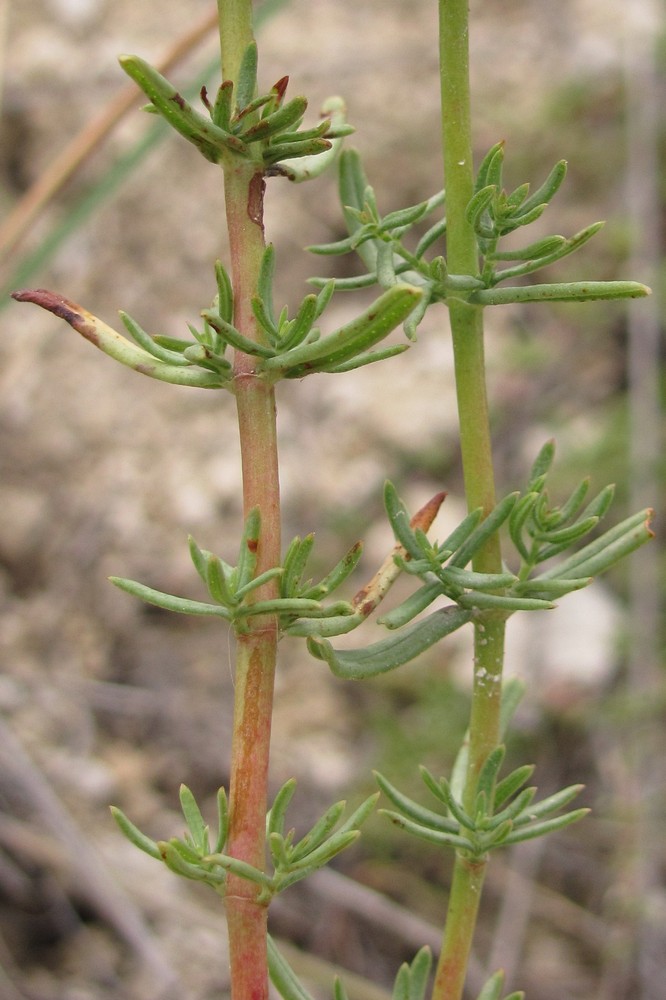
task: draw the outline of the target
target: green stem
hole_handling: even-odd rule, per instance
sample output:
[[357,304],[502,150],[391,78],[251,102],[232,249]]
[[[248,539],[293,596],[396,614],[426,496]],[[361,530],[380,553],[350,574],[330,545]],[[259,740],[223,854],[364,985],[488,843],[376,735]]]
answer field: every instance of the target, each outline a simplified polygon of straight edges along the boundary
[[453,876],[442,949],[434,980],[432,997],[462,997],[486,867],[485,862],[472,862],[468,860],[457,858]]
[[[248,617],[246,627],[237,637],[234,719],[230,786],[228,854],[263,870],[265,863],[265,819],[267,807],[267,785],[278,628],[275,615]],[[255,375],[255,359],[237,350],[234,360],[234,388],[236,396],[242,464],[244,513],[259,507],[261,519],[257,575],[281,562],[279,478],[274,388]],[[225,196],[234,298],[234,324],[244,336],[257,342],[263,339],[250,305],[256,291],[264,247],[263,208],[264,179],[258,165],[229,154],[224,162]],[[233,1000],[268,1000],[267,951],[267,907],[256,902],[256,886],[230,872],[225,899],[228,926]],[[223,77],[236,81],[242,55],[252,38],[252,6],[250,0],[218,0]],[[275,580],[252,592],[254,601],[278,597]]]
[[[464,214],[473,192],[474,181],[471,136],[471,109],[469,79],[468,0],[439,0],[442,132],[447,200],[447,262],[451,273],[477,275],[479,257],[474,233]],[[485,373],[483,309],[462,299],[451,299],[449,307],[453,346],[464,482],[469,510],[481,507],[486,514],[495,506],[495,490]],[[473,804],[477,777],[487,755],[498,743],[505,616],[486,612],[477,616],[474,626],[474,681],[470,722],[469,761],[464,798],[467,809]],[[433,1000],[461,1000],[486,866],[485,860],[473,863],[457,854],[441,953],[433,989]],[[493,536],[473,560],[474,570],[493,574],[502,571],[499,537]]]

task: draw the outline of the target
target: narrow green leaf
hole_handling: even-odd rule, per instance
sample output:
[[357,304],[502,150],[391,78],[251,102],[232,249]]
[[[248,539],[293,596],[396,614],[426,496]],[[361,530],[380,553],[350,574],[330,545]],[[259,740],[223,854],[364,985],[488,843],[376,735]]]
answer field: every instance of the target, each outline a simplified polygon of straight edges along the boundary
[[237,605],[240,599],[236,593],[234,573],[229,573],[225,565],[220,558],[211,553],[206,553],[206,576],[205,581],[211,597],[221,605],[231,610]]
[[562,816],[525,826],[517,827],[514,823],[514,829],[502,842],[506,846],[542,836],[562,829],[582,819],[591,812],[589,808],[582,808]]
[[427,250],[445,235],[447,227],[447,220],[444,218],[433,225],[421,238],[418,243],[414,252],[417,258],[423,257]]
[[376,622],[391,630],[399,628],[407,624],[428,607],[437,597],[441,596],[442,590],[439,582],[425,584],[399,605],[395,608],[379,617]]
[[241,61],[236,88],[236,111],[242,111],[255,97],[257,85],[258,52],[256,42],[252,41],[244,51]]
[[217,807],[218,831],[214,849],[214,853],[218,854],[222,852],[227,841],[229,824],[228,803],[225,788],[220,786],[216,795]]
[[544,204],[547,205],[552,199],[565,179],[567,171],[567,161],[561,160],[554,166],[541,186],[534,191],[521,205],[521,215],[523,216],[530,213],[533,209]]
[[527,782],[534,772],[535,768],[534,765],[525,765],[516,769],[499,782],[495,789],[493,799],[494,807],[494,811],[498,811],[506,801],[510,798]]
[[235,597],[237,601],[241,601],[250,593],[254,590],[259,588],[270,581],[282,576],[283,571],[281,567],[274,567],[254,577],[244,586],[237,589],[235,593]]
[[401,813],[422,826],[443,832],[458,833],[458,824],[440,813],[435,812],[419,804],[402,793],[378,772],[374,771],[374,776],[381,789],[390,801]]
[[169,844],[180,857],[189,864],[199,868],[200,866],[202,855],[193,844],[191,840],[186,833],[186,839],[174,837],[169,839]]
[[410,966],[410,981],[409,1000],[424,1000],[425,995],[429,980],[430,971],[432,963],[432,955],[429,947],[424,946],[416,954]]
[[346,554],[318,584],[303,591],[303,596],[318,600],[334,592],[353,572],[361,558],[363,551],[363,543],[359,541],[354,544]]
[[412,341],[416,340],[416,335],[417,329],[422,321],[434,295],[434,288],[432,284],[428,284],[424,286],[422,296],[420,300],[404,321],[403,329],[408,339]]
[[404,504],[398,495],[394,485],[387,480],[384,487],[384,505],[394,534],[397,540],[411,558],[417,560],[421,559],[424,554],[422,547],[419,543],[410,525],[410,516]]
[[[308,245],[305,249],[314,254],[325,256],[337,256],[352,252],[358,245],[355,234],[353,234],[339,240],[328,243],[320,244]],[[367,239],[371,238],[369,234]]]
[[413,225],[427,214],[427,212],[435,207],[443,201],[444,192],[442,191],[438,200],[433,205],[432,200],[424,201],[413,206],[391,212],[384,216],[381,221],[381,232],[390,232],[396,229],[404,229]]
[[388,639],[382,640],[363,649],[355,650],[334,650],[330,643],[312,635],[308,640],[308,647],[312,655],[327,662],[334,675],[347,679],[363,679],[389,671],[414,659],[442,638],[466,624],[472,618],[472,613],[455,606],[449,606],[435,612],[426,618],[409,625]]
[[[328,365],[324,363],[312,368],[312,371],[335,374],[349,372],[376,362],[386,360],[400,354],[409,349],[409,345],[405,344],[360,354],[345,362],[333,365]],[[286,378],[301,377],[304,373],[297,370],[287,373]]]
[[245,862],[222,853],[213,853],[201,859],[205,864],[216,865],[246,880],[267,888],[272,888],[272,881],[270,877],[263,872],[251,865]]
[[576,282],[540,284],[520,286],[499,287],[474,291],[469,298],[471,303],[484,306],[526,302],[551,301],[583,301],[637,298],[650,294],[650,289],[639,283],[631,281],[580,281]]
[[307,108],[307,99],[301,95],[290,100],[279,109],[263,118],[244,132],[241,137],[245,143],[250,144],[257,141],[264,140],[292,126],[298,127]]
[[379,791],[368,796],[350,815],[339,828],[337,833],[348,832],[354,830],[358,830],[372,813],[380,796]]
[[284,351],[297,346],[302,343],[310,332],[313,324],[317,316],[318,302],[318,297],[314,293],[308,295],[304,298],[294,319],[290,330],[287,336],[283,337],[280,346],[281,350]]
[[535,459],[530,472],[528,491],[532,491],[536,490],[535,483],[547,474],[551,468],[555,457],[556,447],[555,441],[551,438],[544,443]]
[[345,809],[346,804],[343,799],[329,807],[303,838],[295,844],[290,854],[290,863],[297,863],[307,857],[323,843],[337,824]]
[[531,533],[535,540],[543,542],[547,542],[551,545],[562,545],[567,546],[576,541],[584,535],[589,533],[597,524],[599,519],[593,516],[581,520],[564,528],[553,530],[547,530],[531,529]]
[[452,833],[437,831],[417,823],[397,813],[382,809],[381,813],[389,818],[392,823],[405,831],[431,843],[442,846],[470,851],[474,851],[474,845],[468,838]]
[[495,185],[491,184],[480,189],[474,194],[466,208],[466,218],[470,225],[478,232],[481,230],[483,235],[487,235],[484,227],[482,230],[483,223],[482,221],[484,215],[488,210],[497,192]]
[[194,109],[185,99],[159,72],[138,56],[130,55],[119,56],[120,65],[150,99],[158,111],[175,130],[195,145],[206,158],[217,163],[224,148],[241,154],[245,154],[246,148],[243,142],[237,137],[225,131]]
[[501,1000],[502,991],[504,983],[504,970],[500,970],[487,980],[478,996],[477,1000]]
[[[604,226],[601,221],[586,228],[565,241],[561,247],[536,259],[526,261],[524,265],[502,270],[496,274],[496,280],[501,281],[530,273],[559,261],[575,252],[591,239]],[[494,254],[496,259],[500,258],[502,254]]]
[[501,526],[509,516],[519,496],[517,492],[508,495],[501,500],[485,519],[481,521],[474,530],[457,550],[450,560],[448,565],[464,568],[478,550]]
[[349,1000],[349,998],[345,986],[340,977],[336,976],[334,980],[334,1000]]
[[221,884],[224,880],[224,876],[207,870],[202,866],[186,861],[173,842],[166,842],[160,841],[158,845],[162,859],[169,869],[175,873],[191,880],[200,881],[205,881],[215,884]]
[[534,577],[516,584],[514,591],[517,595],[551,600],[585,588],[593,581],[593,577],[589,577],[570,579],[545,579],[541,577]]
[[352,631],[366,620],[366,616],[358,614],[336,616],[318,621],[303,618],[285,627],[284,632],[289,635],[303,637],[314,637],[318,639],[322,637],[331,637],[341,635]]
[[595,516],[601,520],[608,511],[613,501],[615,492],[615,488],[614,484],[609,484],[591,501],[582,513],[583,518]]
[[316,157],[332,148],[331,141],[324,138],[315,138],[291,143],[275,143],[264,148],[262,155],[265,166],[270,168],[278,164],[278,172],[286,174],[292,180],[296,180],[296,172],[294,167],[279,162],[286,160],[290,161],[302,157]]
[[220,317],[227,323],[231,323],[233,319],[233,291],[230,277],[220,260],[215,262],[215,272],[218,295],[217,305]]
[[388,242],[379,241],[377,251],[377,263],[376,267],[377,279],[381,287],[387,289],[395,285],[397,281],[394,260],[394,253],[392,244]]
[[517,250],[507,251],[496,251],[493,255],[493,260],[508,261],[516,260],[519,261],[531,261],[548,256],[561,249],[566,245],[568,241],[564,236],[558,235],[548,236]]
[[200,848],[202,853],[208,853],[210,849],[208,842],[208,828],[205,823],[197,803],[191,791],[185,784],[181,784],[179,793],[181,807],[193,841],[196,846]]
[[[315,617],[326,616],[328,612],[318,601],[302,598],[277,598],[268,600],[255,602],[244,606],[237,611],[237,617],[242,618],[266,614],[297,615],[307,617]],[[340,602],[340,606],[349,608],[351,613],[351,606],[346,602]]]
[[277,833],[283,836],[286,811],[296,790],[296,779],[290,778],[283,785],[277,793],[267,817],[267,834]]
[[302,872],[301,877],[325,865],[337,855],[357,841],[360,835],[358,830],[335,832],[320,845],[296,861],[290,857],[291,873]]
[[510,613],[521,611],[534,611],[551,610],[555,607],[554,603],[548,600],[538,598],[507,595],[506,596],[483,593],[479,591],[470,591],[460,595],[456,599],[461,608],[468,608],[474,610],[504,610]]
[[313,996],[304,988],[289,965],[279,952],[272,938],[269,934],[267,940],[269,974],[273,984],[283,1000],[314,1000]]
[[532,545],[528,548],[523,539],[523,530],[532,513],[540,494],[536,492],[530,492],[521,497],[515,505],[511,513],[508,524],[510,537],[516,549],[526,564],[531,565],[532,559]]
[[[284,570],[281,580],[281,597],[301,596],[302,577],[314,544],[314,535],[310,534],[303,538],[297,537],[293,539],[288,548],[284,560]],[[319,596],[308,593],[307,597],[314,597]]]
[[456,566],[443,566],[440,579],[447,582],[451,581],[457,586],[467,589],[473,589],[484,592],[488,590],[497,590],[513,586],[517,581],[515,574],[509,572],[501,573],[480,573],[460,568]]
[[499,745],[493,749],[487,757],[479,773],[477,781],[476,794],[484,796],[487,803],[493,802],[494,790],[497,776],[504,760],[505,754],[505,749],[504,745]]
[[493,145],[483,159],[478,170],[475,182],[475,192],[479,191],[483,188],[490,184],[501,185],[502,167],[504,156],[504,142],[503,140]]
[[258,559],[258,550],[261,528],[261,519],[259,507],[254,507],[248,512],[244,525],[239,550],[237,569],[237,588],[244,587],[254,578]]
[[222,82],[217,92],[216,97],[211,113],[212,120],[215,124],[226,132],[230,131],[231,122],[233,83],[229,80]]
[[513,211],[519,208],[523,203],[529,192],[530,187],[529,183],[525,182],[517,187],[511,194],[506,197],[506,205],[507,209]]
[[462,805],[453,794],[448,783],[444,777],[440,781],[440,786],[445,797],[448,808],[452,816],[457,820],[461,827],[475,833],[476,828],[476,824],[468,814]]
[[276,353],[275,349],[258,343],[246,337],[237,330],[232,324],[228,323],[212,310],[203,310],[202,316],[230,345],[246,354],[266,358],[273,358]]
[[276,872],[287,872],[289,867],[288,839],[276,832],[267,833],[267,841],[275,873]]
[[411,312],[422,293],[414,286],[398,284],[381,295],[372,305],[353,321],[315,342],[296,347],[275,358],[267,358],[264,364],[265,370],[278,373],[287,371],[291,368],[314,368],[316,362],[324,361],[328,364],[339,364],[370,348],[383,339]]
[[546,202],[535,206],[528,212],[523,211],[524,207],[523,205],[520,211],[504,217],[497,220],[497,231],[502,235],[506,235],[516,230],[517,228],[529,225],[541,217],[547,207]]
[[273,244],[269,243],[266,247],[262,256],[259,275],[257,285],[257,295],[262,304],[271,326],[277,338],[277,331],[273,309],[273,282],[275,267],[275,250]]
[[408,963],[403,963],[400,967],[396,976],[392,993],[392,1000],[409,1000],[409,988],[410,984],[409,969]]
[[531,787],[520,792],[512,802],[503,809],[496,812],[492,817],[488,818],[482,825],[484,830],[494,830],[510,821],[510,828],[513,828],[515,818],[521,812],[529,808],[537,792],[537,787]]
[[[280,133],[280,142],[284,144],[291,142],[299,142],[307,139],[325,137],[331,139],[330,125],[330,121],[326,120],[315,126],[308,129],[304,129],[300,128],[296,131],[286,131]],[[350,126],[348,131],[343,134],[350,134],[354,130]]]
[[593,541],[557,566],[543,573],[542,577],[547,579],[567,577],[571,574],[593,577],[608,569],[625,556],[634,551],[653,537],[650,525],[652,510],[646,509],[628,518]]
[[162,856],[156,842],[141,832],[126,816],[121,810],[114,806],[110,806],[110,811],[115,821],[122,832],[129,841],[141,850],[157,860],[162,860]]
[[188,541],[190,556],[194,566],[204,585],[207,585],[207,557],[211,554],[199,548],[194,539],[190,534]]
[[515,827],[518,828],[550,814],[563,808],[571,802],[584,789],[584,785],[580,784],[576,784],[561,790],[530,806],[529,810],[522,816],[517,817],[515,821]]
[[164,609],[178,613],[203,616],[221,617],[228,621],[230,620],[229,612],[224,608],[218,606],[177,597],[173,595],[167,594],[128,579],[115,577],[109,577],[110,582],[122,590],[148,603]]
[[158,343],[144,330],[140,326],[133,318],[121,310],[119,314],[122,322],[129,333],[138,345],[160,360],[166,363],[176,365],[188,365],[189,363],[183,356],[181,352],[170,350],[165,348]]
[[329,118],[331,125],[325,134],[326,138],[322,140],[313,140],[327,143],[321,150],[310,155],[300,155],[300,159],[293,160],[289,158],[289,143],[283,144],[287,151],[287,158],[283,159],[273,171],[286,177],[293,182],[299,183],[317,177],[331,166],[339,156],[344,137],[354,131],[346,122],[346,104],[339,96],[331,96],[322,104],[321,117]]
[[268,337],[270,343],[273,347],[277,346],[280,340],[280,335],[265,301],[257,296],[253,296],[251,302],[252,309],[256,319]]

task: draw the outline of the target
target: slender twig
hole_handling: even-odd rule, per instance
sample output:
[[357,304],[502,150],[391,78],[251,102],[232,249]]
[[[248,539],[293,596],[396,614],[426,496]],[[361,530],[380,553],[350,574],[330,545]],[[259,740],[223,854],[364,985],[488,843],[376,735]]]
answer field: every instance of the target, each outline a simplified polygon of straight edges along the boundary
[[[230,791],[230,821],[227,853],[262,870],[265,865],[265,818],[267,806],[267,781],[278,628],[275,616],[263,615],[249,618],[247,628],[237,636],[236,679]],[[256,375],[256,357],[236,351],[234,365],[234,381],[240,436],[245,514],[258,507],[261,519],[257,575],[280,563],[280,514],[275,401],[273,386]],[[264,179],[261,164],[229,155],[224,159],[225,195],[234,299],[234,325],[247,338],[259,343],[263,338],[250,303],[257,289],[261,259],[264,251],[263,204]],[[256,886],[230,873],[225,896],[229,936],[233,1000],[260,1000],[268,995],[266,939],[267,907],[256,902]],[[223,78],[236,82],[243,54],[252,40],[252,4],[247,0],[218,0]],[[273,581],[253,592],[255,601],[277,596],[277,584]]]
[[[450,272],[474,275],[478,269],[475,233],[464,215],[473,190],[467,0],[439,0],[442,132],[447,200],[447,256]],[[485,376],[482,308],[452,298],[449,308],[453,345],[464,481],[469,510],[480,507],[488,514],[496,504]],[[503,615],[483,613],[475,622],[474,683],[470,723],[469,762],[464,801],[471,808],[480,767],[498,740],[505,623]],[[459,1000],[462,994],[487,862],[469,860],[457,854],[442,948],[436,975],[432,1000]],[[477,554],[472,565],[475,571],[497,574],[502,569],[499,542],[495,534]]]

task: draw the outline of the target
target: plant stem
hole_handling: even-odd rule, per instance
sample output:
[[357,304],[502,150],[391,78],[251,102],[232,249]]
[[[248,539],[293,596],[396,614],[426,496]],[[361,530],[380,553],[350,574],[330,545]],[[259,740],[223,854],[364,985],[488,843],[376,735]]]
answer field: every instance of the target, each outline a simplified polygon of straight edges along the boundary
[[[475,275],[479,269],[475,235],[464,214],[473,192],[474,176],[472,154],[467,0],[439,0],[439,14],[442,132],[447,199],[447,261],[451,273]],[[495,488],[485,375],[483,309],[460,299],[450,299],[449,308],[453,344],[463,472],[469,510],[481,507],[486,515],[495,505]],[[474,623],[474,681],[469,732],[469,760],[464,798],[467,809],[473,804],[477,777],[485,758],[498,742],[505,617],[496,613],[480,613]],[[471,863],[466,857],[457,854],[442,947],[433,990],[433,1000],[459,1000],[462,994],[486,866],[485,861]],[[477,555],[473,563],[474,570],[493,574],[501,571],[500,541],[495,534]]]
[[[246,629],[237,635],[234,720],[230,788],[230,820],[227,853],[263,870],[265,865],[265,825],[270,738],[278,632],[275,615],[249,617]],[[281,563],[279,479],[274,388],[255,374],[255,358],[237,351],[234,360],[234,386],[237,405],[242,465],[244,514],[258,506],[261,518],[257,574]],[[263,339],[250,306],[257,288],[260,263],[264,249],[263,208],[264,181],[260,165],[228,155],[224,161],[225,196],[234,298],[234,324],[244,336],[256,341]],[[226,901],[233,1000],[266,1000],[268,993],[266,936],[267,928],[267,906],[256,902],[256,886],[230,873],[227,880]],[[252,6],[250,0],[218,0],[223,78],[236,81],[242,55],[252,38]],[[253,592],[254,601],[277,597],[277,585],[272,582]]]

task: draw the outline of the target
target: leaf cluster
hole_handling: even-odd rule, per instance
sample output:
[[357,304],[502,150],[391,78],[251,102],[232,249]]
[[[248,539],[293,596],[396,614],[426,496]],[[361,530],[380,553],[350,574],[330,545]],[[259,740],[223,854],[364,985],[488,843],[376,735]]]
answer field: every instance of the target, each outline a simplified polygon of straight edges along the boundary
[[[472,197],[467,208],[467,220],[474,230],[478,248],[478,268],[475,274],[454,274],[449,272],[444,254],[427,259],[426,253],[446,236],[446,217],[431,224],[412,251],[405,245],[403,237],[411,228],[445,202],[445,191],[411,207],[380,215],[375,194],[365,174],[358,152],[352,149],[343,151],[339,165],[339,192],[349,236],[339,241],[308,247],[315,254],[334,255],[356,251],[367,268],[366,273],[350,278],[334,279],[336,289],[353,289],[376,284],[389,289],[400,279],[422,289],[421,299],[405,323],[405,331],[412,340],[429,304],[461,297],[477,305],[503,304],[520,301],[571,300],[635,297],[647,294],[649,289],[635,282],[572,282],[516,286],[495,290],[498,282],[527,275],[551,264],[576,251],[598,232],[603,223],[595,223],[569,238],[557,235],[542,238],[518,250],[500,248],[500,241],[510,233],[537,220],[559,188],[566,174],[566,162],[559,161],[542,184],[532,194],[528,183],[522,184],[508,195],[502,186],[504,143],[497,143],[480,164]],[[313,283],[321,286],[326,279],[314,278]]]
[[162,116],[179,134],[196,146],[205,158],[214,163],[220,162],[225,156],[239,156],[257,163],[260,168],[270,173],[280,173],[295,179],[306,179],[296,174],[315,175],[314,163],[298,168],[292,164],[302,158],[312,159],[327,152],[322,170],[336,153],[339,140],[354,130],[345,123],[345,104],[338,98],[328,99],[323,110],[324,119],[312,128],[301,128],[308,103],[306,97],[298,96],[285,101],[289,77],[281,77],[267,93],[257,96],[257,46],[253,41],[244,52],[236,85],[228,79],[222,82],[213,101],[209,100],[206,88],[202,88],[201,97],[207,116],[194,108],[172,84],[155,69],[137,55],[120,56],[120,65],[152,102],[146,109]]
[[[111,577],[111,582],[121,589],[150,604],[177,613],[221,618],[233,625],[237,632],[244,632],[249,618],[266,614],[277,615],[281,630],[288,631],[296,620],[307,619],[344,618],[354,616],[354,607],[344,600],[323,605],[322,600],[340,586],[354,570],[361,556],[362,546],[358,543],[315,585],[311,580],[303,581],[303,573],[314,542],[313,535],[294,539],[288,549],[283,566],[273,567],[257,575],[258,556],[261,534],[261,522],[258,508],[253,508],[246,518],[240,543],[237,564],[233,566],[208,550],[200,549],[192,537],[189,541],[191,559],[213,602],[209,603],[178,597],[125,578]],[[279,596],[257,601],[255,591],[274,580],[279,581]]]
[[[551,506],[546,489],[547,474],[554,457],[554,443],[547,441],[534,462],[525,494],[515,492],[504,497],[484,519],[481,508],[471,511],[443,542],[431,541],[425,531],[415,524],[390,481],[385,486],[384,501],[391,526],[399,546],[393,557],[399,571],[417,577],[422,585],[397,606],[377,619],[394,634],[364,648],[334,649],[323,630],[308,629],[308,646],[313,656],[326,661],[334,674],[347,679],[363,679],[388,671],[411,661],[447,635],[483,614],[510,616],[517,611],[552,610],[558,598],[588,585],[593,579],[650,539],[650,509],[638,511],[561,561],[552,561],[593,532],[613,501],[613,486],[608,486],[584,506],[590,483],[584,479],[561,506]],[[501,573],[480,573],[469,567],[477,553],[498,530],[507,528],[521,566],[516,573],[505,567]],[[455,603],[418,617],[443,596]]]
[[316,373],[342,373],[402,353],[409,346],[404,344],[375,349],[414,309],[422,294],[419,288],[402,282],[387,290],[356,318],[324,336],[316,323],[330,302],[334,289],[334,281],[326,283],[319,293],[306,295],[292,319],[286,307],[276,317],[273,306],[274,249],[270,244],[263,253],[259,285],[251,304],[263,336],[261,343],[251,339],[233,325],[234,303],[230,276],[219,260],[215,267],[217,291],[211,307],[202,311],[203,325],[200,330],[190,323],[191,340],[149,333],[131,316],[121,311],[121,319],[132,342],[80,307],[48,292],[15,292],[14,297],[22,301],[34,301],[64,318],[104,352],[128,367],[162,381],[208,388],[224,388],[234,391],[232,351],[239,351],[255,358],[255,374],[272,383]]
[[270,874],[224,852],[229,832],[229,812],[225,788],[220,788],[217,795],[218,830],[214,842],[193,794],[187,786],[180,785],[180,804],[187,827],[184,837],[174,837],[167,841],[154,841],[142,832],[116,807],[111,808],[112,814],[121,831],[133,844],[180,876],[209,885],[223,896],[229,871],[257,886],[257,902],[266,906],[272,897],[327,863],[357,839],[360,834],[359,828],[372,812],[380,793],[375,793],[368,798],[341,823],[347,803],[340,801],[331,806],[304,836],[294,844],[295,830],[285,831],[285,814],[295,790],[296,782],[291,778],[280,790],[267,817],[267,837],[273,868]]
[[445,778],[436,779],[423,765],[420,769],[422,780],[437,803],[437,810],[426,808],[403,794],[384,777],[376,773],[377,782],[396,810],[381,810],[393,823],[420,838],[436,844],[453,848],[471,860],[482,860],[491,850],[541,836],[574,823],[590,811],[584,808],[555,816],[581,792],[583,785],[573,785],[535,803],[536,787],[523,788],[535,769],[530,764],[519,767],[501,780],[496,780],[506,752],[504,746],[498,746],[489,755],[480,771],[471,808],[466,808],[452,789],[452,784]]
[[323,336],[316,324],[330,300],[334,290],[334,281],[326,282],[318,294],[309,294],[303,300],[294,317],[290,320],[286,306],[277,317],[273,308],[273,281],[275,266],[274,248],[270,244],[263,254],[257,291],[252,301],[253,311],[265,338],[260,344],[244,336],[232,325],[231,318],[219,311],[204,311],[204,318],[227,344],[256,358],[256,373],[271,381],[298,378],[317,372],[340,373],[401,353],[407,345],[394,346],[377,351],[373,350],[413,309],[421,294],[419,289],[405,283],[393,287],[378,298],[362,313],[352,321]]

